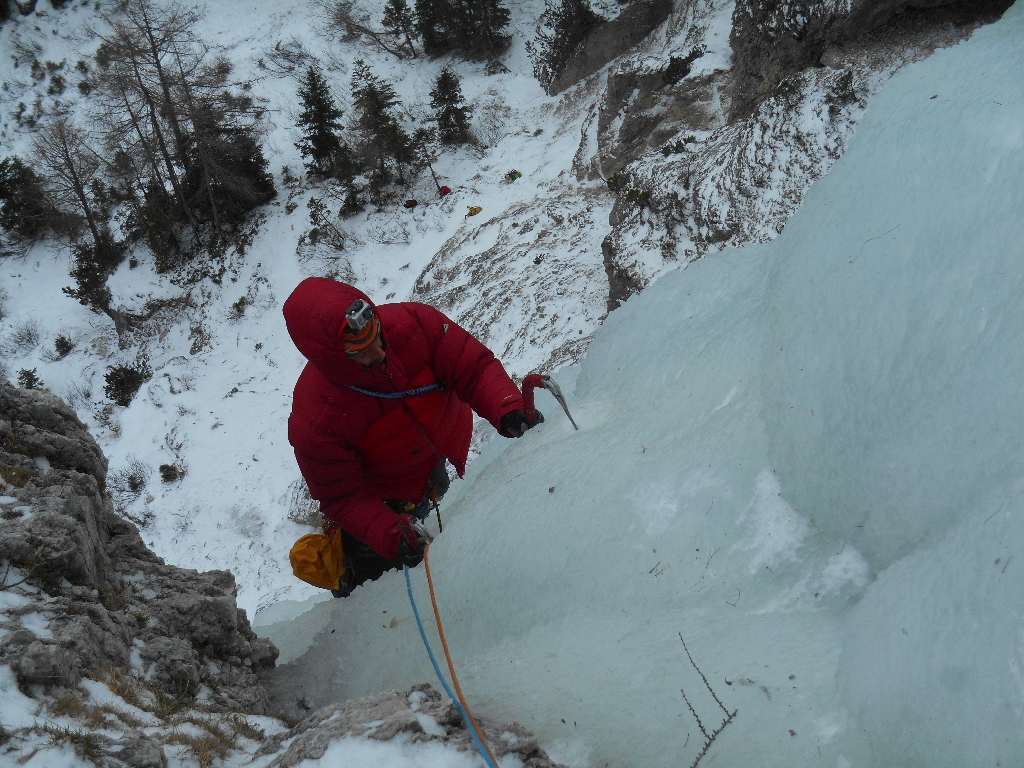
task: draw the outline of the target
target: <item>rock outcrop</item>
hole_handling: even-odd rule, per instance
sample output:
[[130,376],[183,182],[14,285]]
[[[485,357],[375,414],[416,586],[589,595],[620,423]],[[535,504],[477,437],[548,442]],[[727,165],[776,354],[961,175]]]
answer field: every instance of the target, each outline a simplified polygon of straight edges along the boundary
[[234,576],[228,571],[199,572],[168,565],[145,546],[135,525],[117,516],[105,491],[107,462],[98,445],[69,406],[47,391],[16,389],[0,379],[0,576],[4,577],[0,595],[0,664],[11,667],[21,690],[44,701],[72,699],[83,677],[118,685],[123,697],[145,710],[198,708],[205,712],[268,714],[269,700],[256,672],[274,665],[278,652],[271,642],[254,634],[244,611],[236,608]]
[[[229,571],[198,572],[167,565],[146,547],[135,525],[116,515],[105,489],[107,463],[100,448],[73,411],[57,397],[45,391],[16,389],[0,381],[0,544],[0,559],[7,574],[5,588],[24,597],[24,604],[7,608],[3,626],[11,632],[0,643],[0,664],[11,664],[23,686],[75,686],[82,674],[111,669],[131,672],[133,648],[138,656],[134,666],[175,696],[197,696],[206,684],[211,707],[265,714],[269,703],[254,671],[273,665],[278,652],[269,641],[257,637],[235,602],[235,579]],[[35,634],[20,618],[30,614],[38,617]]]
[[597,71],[603,66],[640,43],[647,35],[667,18],[672,10],[673,0],[638,0],[627,7],[614,19],[597,25],[590,32],[578,51],[567,63],[564,69],[548,88],[549,95],[557,94]]
[[817,66],[828,49],[861,39],[893,20],[897,15],[950,6],[947,17],[963,24],[979,18],[1001,15],[1013,2],[1006,0],[853,0],[824,2],[813,0],[781,3],[756,0],[742,0],[736,3],[730,40],[733,49],[731,121],[749,116],[760,102],[772,94],[788,75],[811,66]]
[[[434,742],[452,746],[461,751],[476,751],[458,708],[427,684],[420,684],[405,692],[397,690],[376,694],[357,700],[324,707],[311,714],[291,730],[268,738],[256,756],[282,752],[269,763],[268,768],[292,768],[308,760],[316,760],[322,757],[333,740],[350,736],[386,741],[401,735],[410,743]],[[535,737],[519,723],[513,722],[496,727],[480,724],[485,740],[498,760],[509,754],[514,755],[527,768],[559,768],[540,747]]]

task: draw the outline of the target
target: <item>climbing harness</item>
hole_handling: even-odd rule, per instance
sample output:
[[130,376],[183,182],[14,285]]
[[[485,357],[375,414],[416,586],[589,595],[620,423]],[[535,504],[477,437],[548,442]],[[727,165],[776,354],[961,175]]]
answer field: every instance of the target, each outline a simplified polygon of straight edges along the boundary
[[477,722],[469,710],[458,681],[443,630],[436,599],[429,563],[429,544],[424,551],[424,563],[432,605],[447,663],[457,694],[453,694],[439,667],[429,642],[413,595],[408,566],[403,566],[408,594],[418,628],[432,666],[446,693],[459,709],[464,721],[470,724],[469,730],[482,758],[489,768],[498,768],[498,764]]
[[437,381],[433,383],[412,389],[398,392],[379,392],[362,388],[352,385],[347,385],[349,389],[356,391],[362,394],[385,399],[399,399],[407,397],[420,395],[441,388],[441,386]]

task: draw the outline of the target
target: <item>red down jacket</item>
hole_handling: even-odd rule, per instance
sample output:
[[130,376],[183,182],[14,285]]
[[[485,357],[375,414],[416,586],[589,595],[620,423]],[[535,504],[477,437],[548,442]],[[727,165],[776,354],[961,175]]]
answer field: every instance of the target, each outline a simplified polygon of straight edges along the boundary
[[[385,498],[420,502],[430,472],[445,456],[463,475],[472,431],[471,408],[499,429],[502,415],[523,407],[521,394],[500,363],[475,337],[429,305],[409,302],[376,306],[387,354],[385,363],[368,369],[346,358],[336,343],[349,306],[358,298],[370,299],[351,285],[315,276],[302,281],[285,302],[283,309],[289,334],[308,362],[296,383],[288,429],[289,439],[312,497],[320,501],[321,511],[385,557],[396,558],[399,539],[397,515],[381,501]],[[426,394],[397,399],[378,398],[349,389],[350,385],[377,392],[404,391],[436,382],[444,386]]]

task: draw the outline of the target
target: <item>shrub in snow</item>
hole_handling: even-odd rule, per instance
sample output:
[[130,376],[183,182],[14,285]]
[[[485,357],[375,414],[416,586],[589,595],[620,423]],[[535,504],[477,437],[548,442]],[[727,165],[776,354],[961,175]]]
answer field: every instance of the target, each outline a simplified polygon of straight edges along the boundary
[[112,501],[117,512],[138,525],[143,526],[152,520],[152,514],[147,511],[141,514],[131,512],[128,508],[142,493],[145,488],[152,473],[152,467],[134,456],[130,456],[127,465],[111,473],[108,477],[107,485]]
[[37,369],[21,369],[18,373],[18,381],[19,387],[26,389],[41,389],[44,385],[42,381],[37,374]]
[[88,401],[91,400],[92,392],[88,382],[71,382],[67,387],[64,394],[64,398],[70,406],[77,411],[81,411]]
[[147,360],[140,359],[129,365],[125,364],[110,367],[105,375],[105,383],[104,392],[106,396],[119,406],[128,407],[143,384],[151,378],[152,373]]
[[239,320],[244,316],[247,306],[253,303],[253,300],[244,295],[236,301],[232,303],[228,312],[228,320]]
[[26,320],[14,324],[0,348],[4,355],[12,357],[21,354],[25,354],[32,351],[39,345],[41,338],[40,326],[36,320]]
[[315,245],[319,240],[324,239],[336,250],[343,250],[345,245],[346,237],[332,222],[333,216],[321,198],[311,197],[307,202],[310,222],[313,226],[308,235],[309,241]]
[[59,95],[65,90],[66,86],[65,82],[62,76],[58,74],[54,74],[51,78],[49,86],[47,90],[47,95]]
[[187,471],[184,468],[176,464],[160,464],[159,469],[162,482],[167,483],[174,482],[184,477]]
[[71,352],[75,345],[74,341],[62,334],[59,334],[54,341],[54,346],[56,353],[56,359],[62,359],[68,355]]
[[41,236],[55,224],[55,212],[45,193],[43,182],[39,175],[17,157],[9,157],[0,161],[0,227],[20,238],[32,240]]

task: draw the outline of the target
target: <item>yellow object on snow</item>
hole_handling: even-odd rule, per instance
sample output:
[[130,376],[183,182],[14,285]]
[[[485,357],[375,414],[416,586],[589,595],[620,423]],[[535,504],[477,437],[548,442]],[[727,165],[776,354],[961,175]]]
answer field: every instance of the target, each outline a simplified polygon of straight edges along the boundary
[[293,573],[297,578],[317,587],[334,590],[339,588],[340,578],[345,572],[341,539],[341,527],[336,525],[325,533],[309,534],[303,536],[295,542],[290,551],[289,558]]
[[474,216],[478,214],[482,211],[482,206],[469,206],[467,216]]

